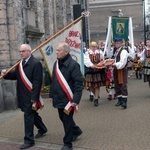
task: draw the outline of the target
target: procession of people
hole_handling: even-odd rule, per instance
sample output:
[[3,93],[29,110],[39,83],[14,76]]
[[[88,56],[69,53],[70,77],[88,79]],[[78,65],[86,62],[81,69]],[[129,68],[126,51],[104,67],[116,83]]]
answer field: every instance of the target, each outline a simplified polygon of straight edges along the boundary
[[[85,71],[86,89],[90,91],[92,91],[93,95],[91,96],[90,94],[90,98],[94,99],[94,106],[98,106],[100,101],[100,87],[102,86],[106,86],[106,90],[108,93],[108,100],[117,99],[118,99],[118,101],[115,106],[121,106],[125,109],[127,108],[128,94],[128,90],[127,81],[129,77],[134,75],[136,79],[142,79],[143,77],[144,82],[148,82],[150,88],[150,40],[148,37],[146,40],[146,45],[144,45],[144,42],[140,42],[132,49],[129,43],[125,42],[126,41],[122,38],[115,38],[113,45],[113,49],[112,56],[106,59],[104,58],[104,54],[102,50],[95,41],[92,41],[89,48],[84,55],[84,63],[86,68]],[[110,62],[112,63],[107,64],[108,60],[112,61]],[[100,82],[102,78],[104,82]],[[95,76],[95,75],[95,74],[99,76]],[[100,59],[95,59],[98,58]],[[99,85],[98,87],[96,86]]]
[[127,68],[129,53],[125,47],[123,38],[115,38],[114,45],[115,46],[114,59],[110,59],[104,60],[104,52],[99,49],[98,51],[97,43],[95,42],[91,42],[90,45],[90,49],[85,53],[84,58],[84,62],[86,67],[88,67],[88,68],[85,73],[86,87],[89,87],[86,89],[88,89],[94,93],[95,100],[94,101],[94,106],[98,106],[98,96],[100,96],[100,86],[107,86],[111,84],[112,85],[114,84],[114,86],[115,87],[111,86],[109,93],[108,99],[112,101],[112,92],[114,88],[114,91],[114,99],[118,98],[118,102],[115,106],[122,106],[123,108],[127,108],[127,95],[128,97],[127,82],[128,72]]
[[[146,38],[146,45],[142,42],[141,42],[135,46],[132,39],[132,44],[126,38],[119,36],[115,36],[111,42],[101,41],[99,44],[98,41],[91,41],[87,44],[90,47],[86,47],[86,43],[79,39],[79,43],[73,47],[77,49],[79,55],[76,58],[76,54],[72,55],[71,52],[71,44],[67,41],[58,42],[54,47],[49,47],[45,50],[50,51],[46,54],[50,55],[54,52],[54,59],[51,70],[51,81],[49,84],[49,100],[52,101],[53,107],[57,109],[59,118],[62,123],[64,131],[63,144],[62,150],[73,150],[73,142],[77,140],[83,133],[82,129],[78,126],[74,120],[74,114],[78,111],[78,107],[82,98],[83,89],[89,90],[89,97],[86,97],[92,102],[95,109],[101,107],[101,102],[103,93],[101,92],[103,87],[106,87],[106,91],[108,94],[107,100],[117,100],[115,106],[122,108],[121,110],[127,109],[128,105],[128,83],[129,73],[131,70],[133,75],[138,79],[143,79],[145,83],[147,81],[150,88],[150,38]],[[43,122],[37,111],[43,108],[44,104],[41,94],[43,79],[43,68],[42,63],[32,55],[30,44],[22,44],[19,49],[20,57],[21,59],[14,66],[14,68],[9,70],[5,69],[1,70],[1,77],[6,80],[17,80],[17,92],[19,108],[24,112],[24,143],[20,147],[20,149],[27,149],[35,145],[35,138],[41,138],[47,133],[48,127]],[[38,129],[38,133],[34,137],[34,126]],[[44,54],[43,57],[45,64],[52,62],[46,62]],[[119,35],[123,34],[119,28],[118,33]],[[78,58],[84,63],[80,65]],[[107,43],[111,44],[106,48]]]
[[[50,94],[49,96],[53,103],[53,106],[58,109],[59,117],[63,124],[65,134],[63,139],[64,145],[61,150],[72,150],[73,146],[72,143],[83,133],[79,126],[77,126],[73,119],[73,115],[78,109],[78,105],[81,99],[83,87],[84,85],[90,94],[90,100],[94,103],[94,107],[98,107],[100,105],[101,95],[104,93],[101,93],[101,87],[106,87],[108,94],[108,100],[118,99],[116,107],[120,106],[125,109],[127,108],[128,96],[128,88],[127,84],[128,78],[128,72],[129,70],[128,65],[129,61],[132,62],[132,70],[135,71],[135,78],[140,79],[143,77],[144,82],[148,82],[150,87],[150,39],[146,39],[146,47],[141,43],[136,47],[136,51],[131,51],[130,46],[126,46],[123,38],[118,37],[114,39],[113,47],[113,52],[110,58],[105,59],[104,55],[104,51],[98,46],[97,42],[93,41],[90,43],[89,50],[87,47],[84,53],[84,57],[85,73],[84,77],[85,81],[85,85],[79,64],[71,58],[70,54],[70,46],[66,43],[59,43],[56,48],[57,60],[54,65],[52,79],[50,86]],[[37,111],[43,105],[34,105],[38,108],[33,109],[33,105],[39,101],[40,101],[40,91],[42,84],[42,67],[41,63],[34,58],[31,53],[31,49],[30,45],[26,44],[22,44],[19,51],[22,59],[17,67],[14,71],[8,72],[4,69],[1,71],[1,75],[6,79],[17,80],[18,84],[17,85],[18,94],[19,106],[24,113],[25,133],[24,139],[24,143],[19,149],[26,149],[32,147],[35,143],[34,138],[39,138],[46,134],[48,129],[42,121],[42,118],[38,115]],[[34,125],[39,129],[38,133],[34,136],[33,129]],[[37,77],[37,72],[40,74]]]

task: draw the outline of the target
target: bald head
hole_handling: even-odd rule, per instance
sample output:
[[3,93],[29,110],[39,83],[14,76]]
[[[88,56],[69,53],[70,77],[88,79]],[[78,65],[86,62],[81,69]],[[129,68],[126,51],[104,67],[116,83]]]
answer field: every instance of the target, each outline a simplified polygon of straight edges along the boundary
[[19,50],[21,58],[23,59],[27,59],[31,54],[31,49],[30,45],[26,44],[22,44],[20,47],[20,50]]
[[56,46],[63,50],[69,52],[70,52],[70,47],[67,43],[63,42],[65,43],[60,43]]
[[30,45],[27,44],[23,44],[19,47],[25,47],[26,49],[31,51],[32,50]]
[[70,46],[66,43],[59,43],[56,48],[56,50],[57,58],[60,59],[64,58],[69,52],[70,54]]

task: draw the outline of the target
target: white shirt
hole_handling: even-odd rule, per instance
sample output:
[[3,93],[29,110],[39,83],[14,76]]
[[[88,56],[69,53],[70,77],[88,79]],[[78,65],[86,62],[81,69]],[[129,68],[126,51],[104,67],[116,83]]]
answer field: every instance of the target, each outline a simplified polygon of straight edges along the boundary
[[134,60],[135,56],[135,50],[128,46],[129,56],[130,59],[133,60]]
[[146,60],[145,54],[145,50],[147,49],[144,49],[141,53],[140,57],[141,55],[140,59],[140,62],[144,62],[145,58]]
[[[128,50],[123,49],[121,52],[120,57],[120,61],[118,62],[116,62],[116,58],[115,56],[115,60],[114,67],[115,65],[118,70],[120,69],[123,69],[127,63],[129,54],[127,51]],[[122,48],[119,48],[119,52],[120,50]],[[118,54],[117,52],[116,57]]]

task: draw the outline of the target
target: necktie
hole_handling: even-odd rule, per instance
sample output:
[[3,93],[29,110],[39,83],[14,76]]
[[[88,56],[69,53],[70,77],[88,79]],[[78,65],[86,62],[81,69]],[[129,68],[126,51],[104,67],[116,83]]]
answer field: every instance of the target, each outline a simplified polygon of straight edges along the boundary
[[24,67],[26,63],[26,61],[24,59],[22,62],[22,66]]

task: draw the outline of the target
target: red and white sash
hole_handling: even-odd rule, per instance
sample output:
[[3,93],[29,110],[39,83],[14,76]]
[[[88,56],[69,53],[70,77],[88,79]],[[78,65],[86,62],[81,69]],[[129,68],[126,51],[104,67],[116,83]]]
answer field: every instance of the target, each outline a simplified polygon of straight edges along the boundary
[[[19,65],[19,72],[22,80],[26,88],[31,92],[32,92],[32,84],[27,77],[24,72],[22,65],[22,60]],[[32,104],[32,109],[35,110],[42,109],[44,107],[44,103],[42,98],[40,95],[39,100]]]
[[72,107],[73,94],[71,90],[69,85],[68,84],[66,80],[59,69],[58,62],[58,61],[57,59],[56,66],[56,76],[60,85],[64,91],[67,96],[69,101],[67,105],[65,106],[64,111],[68,115],[73,108],[76,113],[78,109],[78,106]]

